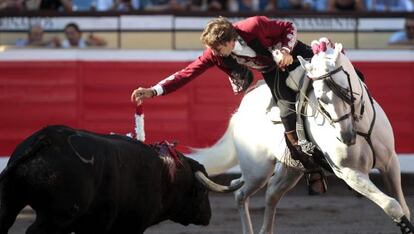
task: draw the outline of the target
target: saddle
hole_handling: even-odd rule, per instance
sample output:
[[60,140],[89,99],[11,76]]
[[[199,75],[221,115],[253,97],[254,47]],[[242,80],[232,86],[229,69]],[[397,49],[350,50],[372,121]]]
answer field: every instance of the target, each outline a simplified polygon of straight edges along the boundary
[[[305,71],[300,65],[294,70],[290,71],[289,75],[286,81],[287,86],[293,90],[298,93],[296,104],[297,120],[296,129],[298,137],[299,144],[301,147],[303,152],[307,154],[311,158],[312,162],[319,166],[319,170],[320,172],[322,167],[325,170],[334,173],[331,167],[325,158],[321,150],[308,139],[303,123],[304,110],[306,109],[307,103],[304,97],[302,97],[301,93],[307,93],[310,87],[309,80],[305,79],[306,76]],[[272,98],[267,109],[267,115],[270,120],[275,124],[281,123],[280,113],[279,109]],[[308,170],[307,174],[315,172],[315,170]],[[307,181],[311,183],[313,181]]]

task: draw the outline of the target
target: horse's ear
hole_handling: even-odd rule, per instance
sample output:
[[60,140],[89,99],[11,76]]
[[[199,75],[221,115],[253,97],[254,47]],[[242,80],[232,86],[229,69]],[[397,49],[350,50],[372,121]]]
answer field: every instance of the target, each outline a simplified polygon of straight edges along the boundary
[[335,43],[333,60],[335,61],[339,58],[338,57],[342,51],[343,47],[344,46],[340,43]]
[[306,65],[310,63],[305,60],[305,58],[304,60],[302,56],[297,56],[298,59],[302,67],[306,69]]
[[339,52],[342,52],[343,51],[343,47],[342,43],[335,43],[335,50]]
[[297,56],[298,59],[301,65],[306,71],[309,75],[311,73],[312,69],[312,64],[304,59],[303,57],[299,56]]

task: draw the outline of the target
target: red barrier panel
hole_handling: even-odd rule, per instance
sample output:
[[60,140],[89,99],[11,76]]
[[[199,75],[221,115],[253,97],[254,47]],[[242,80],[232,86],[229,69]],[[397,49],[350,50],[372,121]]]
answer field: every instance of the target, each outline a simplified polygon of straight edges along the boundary
[[410,62],[354,62],[354,66],[362,71],[365,75],[368,87],[372,95],[385,111],[393,127],[396,144],[397,153],[414,153],[414,125],[412,119],[414,112],[412,101],[414,98],[414,61]]
[[[20,141],[35,131],[47,125],[62,124],[103,133],[113,132],[123,134],[133,131],[133,118],[135,107],[130,101],[130,92],[139,85],[150,86],[185,66],[188,62],[134,62],[50,61],[33,62],[33,61],[0,62],[0,155],[9,155]],[[217,69],[212,69],[182,89],[168,96],[147,100],[144,104],[146,137],[148,143],[164,140],[178,140],[182,150],[184,146],[199,147],[210,145],[216,141],[224,132],[230,116],[235,110],[242,97],[233,95],[226,75]],[[355,65],[365,74],[370,91],[386,112],[394,128],[398,153],[414,153],[413,123],[409,120],[414,113],[410,103],[414,96],[413,86],[414,62],[387,63],[383,62],[356,62]]]

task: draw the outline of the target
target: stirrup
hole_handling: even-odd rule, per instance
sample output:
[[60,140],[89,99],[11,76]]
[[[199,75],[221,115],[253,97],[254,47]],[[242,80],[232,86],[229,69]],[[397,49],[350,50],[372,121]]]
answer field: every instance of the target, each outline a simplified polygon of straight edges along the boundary
[[305,140],[300,140],[298,143],[298,144],[301,148],[303,153],[307,154],[308,156],[312,156],[314,152],[314,150],[316,146],[316,144],[315,146],[312,142]]
[[[312,173],[308,173],[306,174],[306,178],[308,190],[308,194],[312,196],[313,195],[317,195],[326,193],[327,189],[327,185],[325,176],[324,175],[323,171],[320,171],[318,172],[319,176],[317,179],[312,179],[310,178]],[[320,191],[315,191],[312,186],[319,181],[322,183],[322,190]]]

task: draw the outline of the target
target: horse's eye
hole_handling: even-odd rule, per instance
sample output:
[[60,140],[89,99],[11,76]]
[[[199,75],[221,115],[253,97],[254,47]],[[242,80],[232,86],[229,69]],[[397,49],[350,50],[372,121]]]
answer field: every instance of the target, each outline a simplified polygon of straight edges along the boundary
[[321,102],[325,104],[328,104],[330,101],[329,97],[326,92],[323,92],[319,99],[320,99]]

